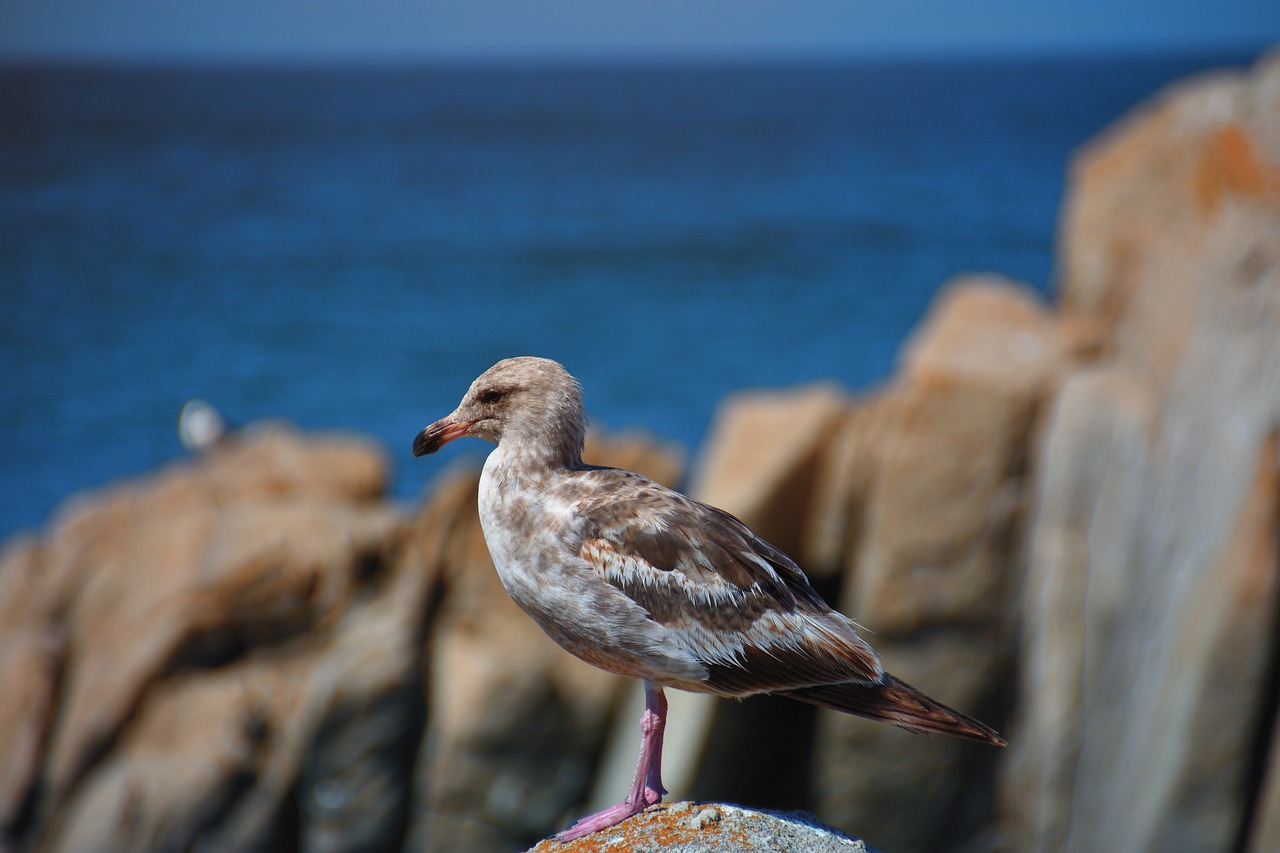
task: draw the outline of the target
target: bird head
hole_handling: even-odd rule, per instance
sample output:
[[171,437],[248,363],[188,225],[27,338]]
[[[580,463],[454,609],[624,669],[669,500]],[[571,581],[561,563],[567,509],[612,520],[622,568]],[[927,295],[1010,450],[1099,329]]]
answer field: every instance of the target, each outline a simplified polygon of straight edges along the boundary
[[494,443],[518,442],[520,446],[580,458],[585,435],[586,421],[580,384],[558,363],[548,359],[533,357],[516,357],[500,361],[476,379],[453,412],[422,430],[413,443],[414,457],[434,453],[449,441],[466,436],[478,437]]

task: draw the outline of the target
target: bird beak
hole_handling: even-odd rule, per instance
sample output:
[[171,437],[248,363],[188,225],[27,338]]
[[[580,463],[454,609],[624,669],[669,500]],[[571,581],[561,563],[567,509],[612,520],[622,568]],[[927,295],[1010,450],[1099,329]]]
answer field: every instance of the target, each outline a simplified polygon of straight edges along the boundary
[[475,421],[454,421],[447,417],[437,421],[426,428],[415,438],[412,449],[414,458],[434,453],[440,449],[443,445],[457,438],[467,435],[468,431]]

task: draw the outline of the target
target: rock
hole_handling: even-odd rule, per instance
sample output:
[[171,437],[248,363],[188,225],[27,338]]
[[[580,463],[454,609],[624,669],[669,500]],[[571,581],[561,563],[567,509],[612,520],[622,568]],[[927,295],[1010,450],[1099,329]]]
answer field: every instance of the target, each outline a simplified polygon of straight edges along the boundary
[[927,388],[945,388],[959,384],[999,396],[1038,397],[1060,369],[1064,347],[1058,318],[1035,297],[1028,286],[994,274],[961,276],[947,283],[936,298],[921,328],[912,333],[900,357],[904,381]]
[[[1013,744],[1004,782],[1006,811],[1016,810],[1020,837],[1039,842],[1025,849],[1066,849],[1072,783],[1077,763],[1076,739],[1083,726],[1080,675],[1084,670],[1085,645],[1084,600],[1089,581],[1091,523],[1117,529],[1117,539],[1126,530],[1136,529],[1138,501],[1133,493],[1145,454],[1143,436],[1150,427],[1152,402],[1141,387],[1114,372],[1093,370],[1074,376],[1064,384],[1046,432],[1054,438],[1046,447],[1040,466],[1039,520],[1032,540],[1025,606],[1021,704],[1023,724],[1008,735]],[[1126,557],[1100,548],[1091,559],[1116,564]],[[1050,524],[1045,516],[1051,507],[1054,519]]]
[[[1090,325],[1097,346],[1109,351],[1122,346],[1137,355],[1163,339],[1170,345],[1186,330],[1203,268],[1205,240],[1214,232],[1233,229],[1238,218],[1273,208],[1280,191],[1280,135],[1275,128],[1277,58],[1263,59],[1249,77],[1225,70],[1175,84],[1130,113],[1077,152],[1072,163],[1062,217],[1059,258],[1065,318],[1079,329]],[[1237,245],[1246,250],[1230,259],[1240,268],[1222,271],[1243,284],[1259,280],[1274,261],[1265,232]]]
[[882,457],[869,495],[858,552],[852,556],[853,587],[846,602],[854,613],[867,613],[868,625],[879,637],[894,637],[945,624],[993,625],[1007,612],[1003,599],[1015,554],[1011,549],[1026,498],[1029,443],[1038,411],[1050,385],[1061,352],[1052,315],[1024,289],[994,278],[967,278],[954,281],[940,294],[922,328],[906,345],[902,379],[892,387],[883,424]]
[[[478,527],[473,471],[445,486],[411,526],[380,496],[386,461],[366,440],[303,436],[285,427],[256,425],[158,473],[75,498],[60,510],[44,536],[12,542],[0,560],[0,674],[9,688],[0,700],[0,847],[54,851],[165,849],[260,850],[296,846],[315,851],[396,849],[408,838],[412,803],[446,822],[493,821],[499,838],[544,836],[583,798],[617,691],[617,681],[561,653],[509,600],[492,570]],[[679,457],[651,442],[592,436],[589,453],[599,461],[626,464],[670,482],[679,475]],[[442,833],[432,824],[429,842],[441,849],[484,849],[484,833]],[[429,700],[432,722],[414,798],[409,797]]]
[[[428,667],[432,675],[428,702],[430,722],[418,762],[415,819],[408,845],[413,850],[511,850],[562,828],[586,798],[613,710],[626,681],[580,662],[558,647],[513,603],[501,585],[485,546],[476,508],[479,473],[466,468],[446,474],[414,522],[413,546],[444,583],[441,609],[433,624]],[[584,458],[593,463],[627,467],[669,484],[680,476],[679,455],[644,438],[605,438],[592,432]],[[628,738],[635,738],[634,721],[624,721]]]
[[[789,395],[756,393],[729,401],[720,410],[711,445],[693,489],[694,496],[727,508],[782,542],[820,584],[834,568],[844,572],[843,610],[865,621],[890,670],[957,707],[976,713],[997,705],[1011,674],[1013,632],[1010,613],[1030,481],[1026,464],[1037,416],[1068,357],[1057,319],[1022,286],[994,276],[971,276],[951,283],[940,296],[925,326],[904,350],[902,376],[867,400],[852,401],[832,387],[808,388]],[[810,740],[815,711],[807,706],[767,697],[737,704],[698,697],[698,713],[683,715],[703,727],[672,760],[702,754],[692,791],[773,806],[803,805],[810,789],[825,820],[902,849],[925,849],[975,831],[990,811],[994,759],[970,744],[912,736],[848,716],[821,712],[816,742]],[[775,734],[746,753],[740,744],[762,730]],[[634,724],[626,720],[627,748],[634,750]],[[685,723],[673,715],[673,730]]]
[[62,655],[61,635],[50,624],[25,609],[25,593],[37,584],[40,567],[38,542],[30,538],[15,540],[0,555],[0,684],[6,686],[0,700],[0,826],[6,833],[17,824],[32,795],[43,757],[44,746],[53,717]]
[[567,843],[547,839],[536,846],[528,853],[595,853],[606,850],[624,850],[630,853],[739,853],[744,850],[773,850],[791,853],[877,853],[864,843],[814,821],[811,816],[758,811],[721,803],[693,803],[684,801],[654,807],[616,826]]
[[[889,671],[947,704],[999,725],[992,713],[1011,674],[1013,632],[1009,612],[1021,562],[1020,533],[1031,482],[1027,462],[1039,409],[1054,384],[1064,353],[1055,318],[1024,288],[994,277],[970,277],[953,281],[937,298],[924,325],[905,347],[901,376],[881,392],[864,424],[881,432],[860,439],[879,453],[877,464],[855,471],[862,497],[855,504],[861,516],[851,519],[842,610],[860,620]],[[951,846],[978,829],[990,809],[993,758],[988,748],[946,738],[922,738],[850,716],[822,711],[814,755],[819,815],[831,824],[867,835],[889,850],[917,850]]]
[[657,482],[670,486],[680,481],[685,471],[684,451],[676,444],[667,443],[642,430],[634,430],[615,433],[606,433],[593,429],[588,432],[584,453],[584,460],[591,464],[601,464],[638,472]]
[[[1258,739],[1271,723],[1280,580],[1277,576],[1277,433],[1280,411],[1280,57],[1272,57],[1248,74],[1218,74],[1172,88],[1083,150],[1075,166],[1063,231],[1066,319],[1077,329],[1093,329],[1097,365],[1065,380],[1046,435],[1024,613],[1025,643],[1019,725],[1012,733],[1013,757],[1001,787],[1017,849],[1227,849],[1241,843],[1263,746]],[[1275,799],[1263,799],[1256,825],[1267,827]]]
[[82,778],[43,846],[50,851],[180,849],[199,841],[207,849],[269,849],[280,832],[290,799],[296,795],[300,813],[297,831],[309,849],[381,850],[398,841],[406,816],[407,761],[420,729],[420,686],[415,679],[417,600],[415,589],[423,582],[405,567],[389,577],[371,599],[354,607],[330,637],[314,636],[278,649],[264,649],[212,671],[188,671],[159,683],[112,751]]
[[1280,730],[1280,714],[1269,723],[1272,734],[1271,746],[1266,755],[1260,757],[1265,764],[1265,774],[1262,779],[1261,789],[1252,802],[1253,809],[1252,822],[1248,828],[1247,843],[1248,853],[1263,853],[1280,849],[1280,740],[1273,735]]
[[118,549],[101,564],[83,565],[83,583],[70,605],[69,649],[63,672],[63,708],[49,745],[49,781],[55,798],[77,776],[135,708],[145,689],[159,676],[190,664],[215,663],[245,648],[309,631],[325,632],[345,610],[367,565],[386,559],[381,552],[393,535],[397,518],[383,509],[353,510],[324,505],[302,506],[288,504],[230,508],[211,512],[209,507],[139,513],[138,524],[116,530]]
[[807,517],[799,552],[795,555],[811,580],[840,577],[857,552],[868,499],[884,453],[883,441],[895,416],[895,401],[891,393],[882,390],[853,399],[818,464],[813,486],[812,508]]
[[[401,555],[402,522],[398,512],[377,500],[386,475],[383,455],[365,440],[303,436],[283,426],[248,429],[194,461],[172,465],[156,474],[76,498],[60,509],[46,534],[9,550],[0,566],[0,670],[27,686],[1,700],[3,778],[3,835],[12,843],[66,851],[187,847],[199,840],[215,849],[269,847],[295,788],[341,777],[348,790],[381,788],[376,808],[363,801],[360,838],[347,834],[343,849],[378,849],[404,829],[405,743],[416,744],[421,728],[418,646],[428,583]],[[320,831],[310,812],[293,821],[295,831],[311,838]]]

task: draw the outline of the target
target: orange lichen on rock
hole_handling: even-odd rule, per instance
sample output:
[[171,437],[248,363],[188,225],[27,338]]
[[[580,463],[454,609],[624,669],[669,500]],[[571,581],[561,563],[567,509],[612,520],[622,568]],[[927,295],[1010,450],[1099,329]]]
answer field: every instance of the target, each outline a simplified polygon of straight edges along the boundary
[[700,837],[725,834],[723,841],[733,849],[748,850],[753,846],[740,827],[725,825],[719,818],[719,811],[714,820],[698,820],[704,810],[697,804],[682,802],[652,807],[612,828],[564,844],[547,838],[528,853],[602,853],[608,850],[636,850],[651,847],[664,850],[690,842]]
[[1238,124],[1232,123],[1223,126],[1214,133],[1203,154],[1196,175],[1196,191],[1202,213],[1211,214],[1216,212],[1225,196],[1234,195],[1280,204],[1280,168],[1259,158],[1245,130]]
[[865,843],[813,822],[811,816],[759,812],[721,803],[696,803],[683,801],[653,807],[608,829],[565,843],[549,839],[542,841],[527,853],[607,853],[619,851],[630,853],[654,853],[676,851],[683,853],[735,853],[753,850],[791,850],[809,853],[876,853]]

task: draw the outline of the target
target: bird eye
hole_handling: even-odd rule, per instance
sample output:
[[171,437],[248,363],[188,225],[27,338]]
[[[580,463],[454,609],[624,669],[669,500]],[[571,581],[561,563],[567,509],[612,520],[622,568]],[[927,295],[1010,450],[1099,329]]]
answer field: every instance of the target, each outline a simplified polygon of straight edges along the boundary
[[498,390],[489,390],[482,393],[479,398],[482,403],[491,404],[498,402],[503,396],[503,392]]

